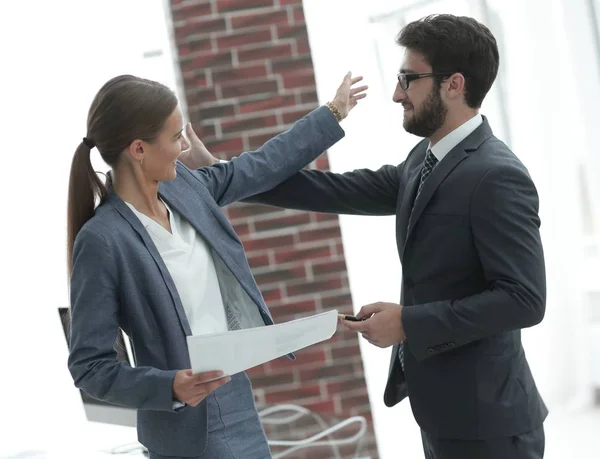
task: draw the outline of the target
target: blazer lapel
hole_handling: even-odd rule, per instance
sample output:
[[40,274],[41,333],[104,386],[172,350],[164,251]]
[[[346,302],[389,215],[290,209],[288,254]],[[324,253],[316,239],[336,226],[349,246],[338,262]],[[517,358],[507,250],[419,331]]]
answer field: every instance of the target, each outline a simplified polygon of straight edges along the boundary
[[407,239],[408,224],[417,191],[421,173],[421,167],[415,169],[409,178],[407,185],[403,194],[401,205],[398,212],[397,221],[397,242],[400,248],[400,254],[403,253],[405,244]]
[[[476,150],[488,139],[493,135],[487,118],[483,115],[483,121],[481,125],[454,148],[447,155],[433,170],[423,185],[423,187],[412,208],[412,214],[408,211],[408,217],[405,221],[405,225],[411,224],[407,229],[403,251],[406,249],[406,242],[411,235],[415,227],[418,220],[437,189],[454,168],[468,156],[468,153]],[[411,180],[407,186],[407,195],[414,196],[414,185],[412,176]],[[419,165],[417,176],[420,177],[421,167]]]
[[180,196],[169,184],[163,182],[159,186],[159,196],[163,199],[174,209],[182,215],[194,228],[198,232],[209,242],[212,238],[208,231],[209,225],[200,225],[199,221],[205,222],[212,217],[211,213],[207,210],[205,206],[194,206],[193,210],[189,206],[184,197]]
[[[410,224],[407,230],[407,239],[409,238],[418,220],[435,192],[446,177],[457,165],[468,156],[460,145],[451,150],[443,160],[438,163],[424,183],[420,193],[416,199],[413,206],[412,213],[409,217]],[[421,172],[419,168],[419,177]]]
[[[219,243],[219,239],[226,233],[238,244],[243,252],[243,247],[233,229],[229,230],[229,225],[223,225],[200,193],[196,192],[195,188],[188,182],[185,176],[185,172],[178,171],[184,179],[180,184],[184,183],[190,187],[189,194],[184,195],[169,182],[164,182],[159,185],[159,195],[185,218],[198,233],[202,235],[209,245],[225,264],[242,287],[265,316],[272,320],[269,312],[263,308],[260,296],[256,294],[259,288],[253,288],[239,275],[243,267],[239,266],[224,249],[225,244]],[[190,200],[201,200],[205,205],[190,204]]]
[[125,203],[114,193],[109,196],[109,198],[115,208],[140,236],[157,265],[165,283],[172,297],[179,320],[186,335],[192,335],[191,329],[180,298],[177,291],[175,284],[167,268],[155,245],[144,226],[138,218]]

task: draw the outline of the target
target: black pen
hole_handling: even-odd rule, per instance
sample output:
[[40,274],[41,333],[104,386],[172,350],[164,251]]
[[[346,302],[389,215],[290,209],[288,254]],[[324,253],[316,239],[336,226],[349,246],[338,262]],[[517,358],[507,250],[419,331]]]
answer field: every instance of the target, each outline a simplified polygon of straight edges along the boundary
[[355,322],[363,321],[367,319],[365,318],[360,319],[354,316],[350,315],[338,314],[339,318],[350,321]]

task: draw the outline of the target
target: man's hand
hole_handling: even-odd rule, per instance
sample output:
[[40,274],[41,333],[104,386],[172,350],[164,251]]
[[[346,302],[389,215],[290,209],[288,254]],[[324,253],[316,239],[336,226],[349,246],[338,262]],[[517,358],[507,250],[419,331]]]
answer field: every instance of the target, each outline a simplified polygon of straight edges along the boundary
[[214,158],[193,130],[191,123],[188,122],[185,128],[186,136],[190,144],[190,148],[180,154],[179,160],[190,169],[196,169],[205,166],[209,166],[220,161],[215,156]]
[[230,381],[232,377],[222,377],[223,373],[218,371],[199,373],[194,375],[190,369],[178,371],[175,375],[173,386],[173,395],[176,400],[187,404],[193,407],[197,406],[205,398],[213,391]]
[[354,322],[341,319],[338,320],[348,329],[359,333],[372,344],[381,348],[385,348],[404,341],[406,338],[402,324],[402,305],[390,303],[379,302],[363,306],[356,317],[365,321]]

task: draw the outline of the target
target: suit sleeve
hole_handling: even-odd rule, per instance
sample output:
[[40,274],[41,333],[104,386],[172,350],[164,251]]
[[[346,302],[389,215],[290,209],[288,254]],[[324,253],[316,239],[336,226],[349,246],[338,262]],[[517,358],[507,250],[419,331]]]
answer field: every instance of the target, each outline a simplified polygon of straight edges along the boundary
[[376,171],[363,169],[341,174],[316,170],[302,170],[281,184],[271,190],[249,198],[244,201],[292,209],[341,214],[368,215],[374,216],[395,214],[399,190],[399,169],[404,165],[398,166],[385,165]]
[[335,117],[327,107],[321,106],[295,123],[292,128],[268,141],[256,151],[244,153],[228,162],[222,162],[195,170],[194,175],[208,190],[218,204],[222,206],[241,200],[249,196],[269,190],[288,178],[311,162],[345,135]]
[[481,180],[472,198],[470,218],[474,241],[484,273],[487,289],[479,294],[460,299],[434,302],[403,308],[403,324],[410,349],[419,360],[470,342],[504,332],[530,327],[540,323],[545,313],[546,287],[544,258],[539,229],[538,198],[535,186],[524,168],[513,166],[502,166],[488,171]]
[[122,406],[146,410],[174,411],[172,387],[176,371],[165,371],[150,367],[132,367],[128,364],[118,361],[114,346],[119,330],[118,313],[119,305],[118,282],[118,269],[109,247],[103,237],[84,229],[77,237],[74,249],[73,264],[73,272],[71,280],[71,328],[68,366],[76,386],[97,399]]

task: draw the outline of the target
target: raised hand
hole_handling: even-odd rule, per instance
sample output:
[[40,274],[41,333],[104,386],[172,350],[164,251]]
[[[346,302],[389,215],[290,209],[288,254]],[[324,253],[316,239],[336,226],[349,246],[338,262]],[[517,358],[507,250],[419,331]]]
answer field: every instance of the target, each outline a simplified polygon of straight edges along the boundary
[[331,102],[339,111],[343,120],[357,104],[359,100],[365,98],[367,94],[365,92],[369,87],[365,85],[354,88],[355,84],[363,80],[362,76],[352,78],[352,73],[348,72],[345,76],[341,84],[338,89],[334,98]]
[[194,169],[205,166],[209,166],[219,161],[217,158],[213,157],[201,140],[199,138],[193,129],[191,123],[188,122],[185,128],[186,136],[190,144],[190,148],[182,153],[178,159],[189,168]]

